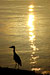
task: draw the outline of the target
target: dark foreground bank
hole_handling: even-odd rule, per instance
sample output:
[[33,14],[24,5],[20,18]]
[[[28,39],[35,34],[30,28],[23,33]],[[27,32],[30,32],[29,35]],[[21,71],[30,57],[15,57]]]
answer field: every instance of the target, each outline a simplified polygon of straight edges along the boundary
[[10,74],[23,75],[28,75],[26,74],[31,75],[43,75],[41,74],[35,73],[35,71],[22,70],[19,69],[15,70],[17,69],[8,68],[4,68],[0,67],[0,74]]

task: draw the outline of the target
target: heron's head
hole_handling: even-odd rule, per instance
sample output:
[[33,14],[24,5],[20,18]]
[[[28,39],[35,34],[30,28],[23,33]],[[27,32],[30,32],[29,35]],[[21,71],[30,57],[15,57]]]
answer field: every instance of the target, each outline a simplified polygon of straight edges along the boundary
[[15,46],[11,46],[8,48],[12,48],[15,49]]

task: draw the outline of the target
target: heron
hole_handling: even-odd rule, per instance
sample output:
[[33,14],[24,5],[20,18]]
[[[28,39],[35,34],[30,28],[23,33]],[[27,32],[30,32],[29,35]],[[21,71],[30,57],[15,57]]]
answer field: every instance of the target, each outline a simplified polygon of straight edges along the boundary
[[21,59],[18,54],[16,54],[15,50],[15,46],[11,46],[8,48],[13,48],[13,58],[16,63],[15,65],[15,69],[17,64],[18,64],[18,70],[20,65],[21,67],[22,65]]

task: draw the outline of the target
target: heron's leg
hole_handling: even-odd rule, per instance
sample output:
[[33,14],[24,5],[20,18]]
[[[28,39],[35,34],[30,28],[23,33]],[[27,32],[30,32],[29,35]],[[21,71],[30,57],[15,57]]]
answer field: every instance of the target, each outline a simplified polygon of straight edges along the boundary
[[19,68],[19,63],[18,65],[18,70]]
[[18,64],[15,64],[15,69],[17,65]]

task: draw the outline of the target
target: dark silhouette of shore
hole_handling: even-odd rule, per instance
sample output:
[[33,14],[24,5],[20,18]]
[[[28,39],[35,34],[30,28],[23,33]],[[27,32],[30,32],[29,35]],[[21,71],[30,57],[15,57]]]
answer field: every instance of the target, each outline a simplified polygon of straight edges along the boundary
[[10,74],[23,75],[28,75],[26,74],[31,75],[43,75],[41,74],[35,73],[35,71],[23,70],[19,69],[7,68],[2,67],[4,68],[0,67],[0,74]]
[[50,74],[45,74],[37,73],[34,71],[24,70],[18,69],[8,68],[4,67],[0,67],[0,74],[9,74],[22,75],[28,75],[26,74],[31,75],[50,75]]

